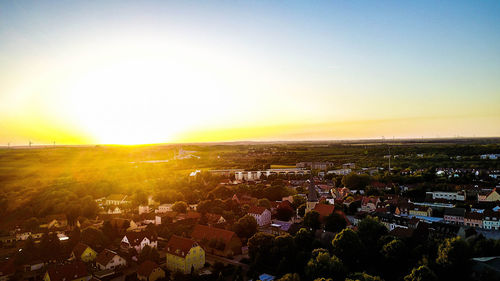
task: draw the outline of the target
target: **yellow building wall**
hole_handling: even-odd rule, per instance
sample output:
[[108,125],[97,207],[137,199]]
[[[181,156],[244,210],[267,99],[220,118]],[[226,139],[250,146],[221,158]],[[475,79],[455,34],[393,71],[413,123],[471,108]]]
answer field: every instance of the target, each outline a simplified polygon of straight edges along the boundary
[[199,246],[192,248],[184,258],[168,253],[166,255],[166,262],[167,268],[171,271],[179,271],[187,274],[191,273],[191,267],[196,271],[203,267],[205,263],[205,251]]
[[90,262],[94,260],[97,256],[97,252],[92,249],[88,247],[87,248],[82,254],[81,257],[80,257],[83,262]]

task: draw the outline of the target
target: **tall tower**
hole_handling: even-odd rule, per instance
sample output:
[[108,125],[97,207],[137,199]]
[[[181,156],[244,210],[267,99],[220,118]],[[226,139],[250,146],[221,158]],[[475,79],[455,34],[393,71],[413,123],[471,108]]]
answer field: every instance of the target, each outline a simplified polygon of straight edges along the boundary
[[312,168],[311,170],[310,179],[310,183],[308,188],[308,192],[306,206],[306,213],[314,209],[318,201],[317,193],[315,187],[312,171]]

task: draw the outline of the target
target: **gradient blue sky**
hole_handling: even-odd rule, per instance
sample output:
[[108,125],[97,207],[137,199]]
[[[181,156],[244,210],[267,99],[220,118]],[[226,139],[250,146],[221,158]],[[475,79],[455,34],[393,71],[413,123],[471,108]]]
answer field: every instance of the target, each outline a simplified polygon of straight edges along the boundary
[[[107,143],[141,143],[145,142],[242,140],[367,138],[392,135],[398,137],[435,136],[500,136],[500,1],[121,1],[1,1],[0,6],[0,121],[0,142],[22,143],[30,137],[41,143],[54,139],[68,143],[102,142]],[[110,117],[103,108],[95,108],[92,103],[80,104],[84,92],[70,93],[69,82],[92,73],[94,81],[100,69],[143,57],[146,53],[156,54],[171,47],[168,59],[152,67],[157,71],[167,62],[171,73],[180,65],[190,65],[177,80],[209,83],[196,88],[182,89],[165,86],[157,93],[129,93],[122,99],[123,94],[109,92],[121,89],[100,80],[100,85],[112,91],[89,94],[91,98],[108,97],[102,101],[112,108],[114,99],[127,100],[118,105],[128,110],[115,110]],[[117,119],[127,120],[129,112],[136,106],[138,114],[161,109],[149,106],[162,103],[167,107],[185,108],[174,115],[147,115],[134,125],[118,124]],[[126,88],[127,78],[136,75],[132,69],[123,76],[110,77],[105,81],[123,81]],[[168,77],[158,77],[151,85],[169,85]],[[129,133],[148,137],[125,140]],[[91,64],[72,60],[88,56]],[[80,111],[70,108],[75,102],[86,109]],[[85,120],[96,111],[100,118]],[[107,62],[115,50],[121,55]],[[151,103],[136,102],[145,96]],[[224,100],[222,105],[213,99]],[[92,61],[95,55],[102,56]]]

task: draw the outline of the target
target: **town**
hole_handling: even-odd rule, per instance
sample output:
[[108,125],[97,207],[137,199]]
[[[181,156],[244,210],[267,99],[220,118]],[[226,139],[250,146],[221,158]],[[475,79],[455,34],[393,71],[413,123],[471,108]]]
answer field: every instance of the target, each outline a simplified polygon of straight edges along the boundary
[[[60,179],[35,192],[30,202],[20,203],[22,196],[6,189],[1,201],[3,212],[13,219],[2,219],[0,243],[0,280],[33,280],[56,281],[83,280],[422,280],[493,280],[499,277],[500,245],[500,148],[493,139],[485,143],[471,140],[466,143],[418,142],[248,144],[190,146],[188,150],[181,146],[126,148],[117,147],[5,149],[1,151],[3,159],[35,158],[50,167],[52,162],[72,168],[56,176]],[[119,159],[101,170],[83,175],[85,169],[65,160],[72,153],[90,154],[89,159],[103,153]],[[6,187],[24,177],[9,178],[5,172],[2,181]],[[124,178],[123,185],[111,182],[111,175]],[[159,155],[169,158],[161,161],[153,158]],[[51,172],[41,169],[41,178]],[[109,181],[96,181],[97,176]],[[26,188],[25,195],[33,193]]]

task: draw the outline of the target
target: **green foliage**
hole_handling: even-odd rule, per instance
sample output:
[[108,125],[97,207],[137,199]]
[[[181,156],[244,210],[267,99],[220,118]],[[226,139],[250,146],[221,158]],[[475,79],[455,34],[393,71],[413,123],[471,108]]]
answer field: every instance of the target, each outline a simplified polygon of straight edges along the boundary
[[343,230],[347,225],[347,223],[343,216],[335,212],[326,217],[325,220],[325,230],[328,231],[335,232],[339,232]]
[[364,190],[366,187],[370,182],[370,178],[368,175],[362,174],[364,175],[359,175],[355,173],[351,173],[347,175],[345,175],[342,179],[342,185],[351,189],[362,190]]
[[310,279],[314,279],[324,277],[332,277],[335,279],[343,280],[345,274],[345,270],[343,265],[339,258],[335,256],[330,256],[327,250],[319,251],[314,250],[317,252],[313,252],[312,257],[307,264],[305,270],[306,276]]
[[363,250],[363,246],[361,241],[359,238],[357,233],[350,229],[345,229],[337,234],[332,242],[333,250],[334,255],[340,258],[347,267],[351,270],[357,268],[359,261],[360,256]]
[[295,214],[295,213],[294,209],[289,206],[279,206],[276,210],[277,213],[276,214],[277,219],[284,221],[289,221]]
[[411,273],[404,277],[404,281],[437,281],[438,279],[434,272],[427,266],[425,265],[421,265],[423,266],[413,268],[411,272]]
[[310,211],[305,214],[303,222],[304,226],[314,229],[319,229],[321,226],[320,219],[320,215],[317,211],[311,210],[313,211]]
[[258,200],[258,206],[263,207],[269,209],[271,209],[271,203],[268,198],[263,198]]
[[308,201],[307,200],[304,196],[296,195],[295,195],[291,198],[293,198],[292,205],[293,208],[296,209],[303,204],[304,204]]
[[465,241],[459,237],[452,238],[448,238],[443,241],[439,247],[438,252],[438,256],[436,260],[437,264],[452,271],[460,271],[468,267],[469,262],[470,254],[468,247]]
[[253,216],[247,214],[241,218],[233,225],[233,229],[236,234],[241,238],[249,238],[253,236],[257,231],[258,226],[257,222]]
[[182,201],[176,201],[172,206],[172,210],[176,212],[182,213],[186,213],[188,208],[188,206],[186,202]]
[[307,208],[306,203],[302,204],[298,207],[297,211],[298,215],[298,216],[303,217],[304,217],[306,208]]
[[275,281],[300,281],[300,277],[299,274],[295,273],[288,273],[286,274],[280,278]]
[[379,277],[370,275],[364,272],[358,272],[348,276],[350,277],[344,280],[346,281],[384,281]]

